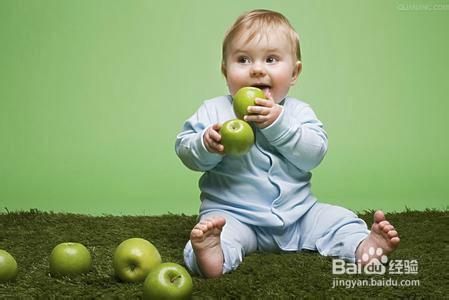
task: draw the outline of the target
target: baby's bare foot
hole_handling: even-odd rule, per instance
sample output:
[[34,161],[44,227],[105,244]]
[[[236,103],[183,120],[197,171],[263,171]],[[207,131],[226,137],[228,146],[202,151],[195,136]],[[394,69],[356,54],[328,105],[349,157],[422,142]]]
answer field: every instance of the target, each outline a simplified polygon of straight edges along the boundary
[[381,262],[380,258],[384,255],[387,256],[394,251],[397,247],[400,241],[398,234],[393,225],[391,225],[385,218],[385,214],[381,211],[376,211],[374,215],[374,222],[371,229],[371,233],[360,243],[356,251],[356,261],[364,265],[368,264],[376,259]]
[[197,261],[198,265],[204,276],[208,278],[219,277],[222,273],[224,259],[221,244],[220,237],[222,229],[226,222],[225,218],[221,217],[213,217],[213,218],[200,221],[193,229],[190,235],[190,239]]

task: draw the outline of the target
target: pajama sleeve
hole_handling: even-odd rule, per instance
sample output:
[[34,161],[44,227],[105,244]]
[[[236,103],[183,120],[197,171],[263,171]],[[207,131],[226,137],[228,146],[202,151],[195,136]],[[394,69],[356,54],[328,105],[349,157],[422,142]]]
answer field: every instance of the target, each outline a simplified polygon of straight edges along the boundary
[[189,118],[183,125],[182,132],[177,135],[175,146],[175,151],[185,166],[194,171],[207,171],[213,168],[222,160],[222,156],[220,154],[208,152],[203,142],[203,136],[207,128],[218,122],[211,120],[205,104],[203,104],[194,115]]
[[327,135],[323,128],[323,124],[319,121],[311,108],[307,106],[294,107],[293,111],[289,111],[284,108],[281,114],[275,122],[261,131],[270,143],[290,162],[298,168],[307,171],[317,167],[324,157],[327,150]]

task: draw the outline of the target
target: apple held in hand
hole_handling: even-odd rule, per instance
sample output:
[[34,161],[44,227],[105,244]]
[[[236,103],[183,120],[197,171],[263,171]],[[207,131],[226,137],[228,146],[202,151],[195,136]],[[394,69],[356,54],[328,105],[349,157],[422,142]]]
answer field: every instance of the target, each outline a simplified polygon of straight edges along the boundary
[[191,296],[193,288],[192,278],[186,269],[180,265],[175,263],[163,263],[154,268],[148,275],[145,280],[143,288],[143,299],[189,299]]
[[17,263],[13,256],[6,251],[4,250],[0,250],[0,283],[2,283],[13,280],[16,278],[18,271]]
[[224,153],[232,155],[242,155],[249,151],[254,142],[254,135],[253,130],[250,125],[246,122],[242,120],[237,119],[233,119],[228,121],[223,124],[220,130],[221,139],[221,143],[224,147]]
[[116,248],[113,259],[113,266],[116,274],[122,281],[129,282],[139,282],[143,281],[152,269],[161,263],[161,257],[155,246],[147,240],[140,238],[131,238],[124,241]]
[[258,98],[267,99],[264,93],[261,89],[254,87],[243,87],[237,91],[233,98],[233,108],[236,115],[239,119],[243,119],[244,115],[248,115],[249,114],[247,110],[248,106],[256,106],[255,99]]
[[91,269],[92,265],[92,260],[91,255],[88,249],[83,245],[79,243],[67,242],[58,244],[52,251],[50,257],[50,270],[51,274],[55,276],[74,275],[85,273]]

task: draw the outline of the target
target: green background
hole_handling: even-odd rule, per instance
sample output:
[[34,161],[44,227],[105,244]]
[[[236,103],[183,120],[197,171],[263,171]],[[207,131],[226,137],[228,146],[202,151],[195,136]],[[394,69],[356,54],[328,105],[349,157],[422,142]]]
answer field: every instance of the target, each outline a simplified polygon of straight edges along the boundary
[[40,1],[1,0],[0,9],[0,206],[13,210],[34,208],[45,210],[98,214],[162,214],[167,212],[195,214],[199,206],[198,173],[188,170],[177,157],[174,150],[175,138],[183,123],[199,106],[203,100],[227,93],[225,81],[220,73],[221,43],[226,30],[240,13],[257,8],[266,8],[280,11],[288,17],[300,35],[303,58],[303,73],[290,94],[311,104],[329,133],[329,151],[323,163],[314,171],[313,191],[321,201],[341,205],[354,210],[382,208],[387,211],[447,207],[449,189],[447,179],[449,144],[447,140],[448,92],[449,9],[414,7],[413,4],[438,4],[424,1],[244,1],[127,1],[70,0]]

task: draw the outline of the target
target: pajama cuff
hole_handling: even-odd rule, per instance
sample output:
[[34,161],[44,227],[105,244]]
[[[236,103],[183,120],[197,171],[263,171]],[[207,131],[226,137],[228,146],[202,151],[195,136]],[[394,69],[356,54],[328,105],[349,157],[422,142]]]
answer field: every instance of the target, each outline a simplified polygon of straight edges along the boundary
[[350,236],[345,239],[344,244],[345,246],[341,249],[341,253],[339,253],[338,257],[350,263],[356,263],[356,256],[355,256],[357,248],[362,241],[369,235],[370,231],[368,230],[367,229],[367,233],[357,233]]

